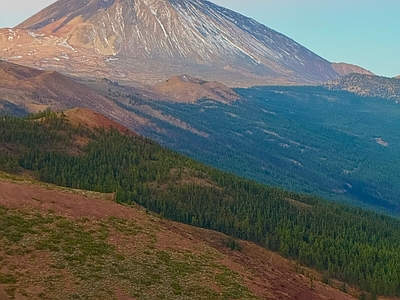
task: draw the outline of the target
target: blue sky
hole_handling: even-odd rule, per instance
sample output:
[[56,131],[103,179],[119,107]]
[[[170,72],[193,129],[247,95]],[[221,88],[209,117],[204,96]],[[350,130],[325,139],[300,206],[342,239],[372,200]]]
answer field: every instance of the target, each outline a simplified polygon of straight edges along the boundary
[[[319,55],[332,62],[347,62],[361,66],[379,75],[392,77],[400,74],[400,0],[338,0],[334,1],[318,0],[213,0],[212,2],[227,7],[252,18],[288,36]],[[31,15],[55,1],[52,0],[0,0],[0,27],[13,27]]]

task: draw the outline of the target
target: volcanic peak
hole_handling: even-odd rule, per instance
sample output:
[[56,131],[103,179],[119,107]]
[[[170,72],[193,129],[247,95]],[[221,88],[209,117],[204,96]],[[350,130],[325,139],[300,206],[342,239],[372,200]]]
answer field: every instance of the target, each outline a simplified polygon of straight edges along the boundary
[[[231,86],[244,86],[274,83],[286,84],[315,83],[337,78],[338,74],[332,67],[330,62],[318,56],[289,38],[247,17],[204,0],[86,0],[59,0],[17,26],[17,28],[33,31],[38,35],[42,34],[49,38],[58,39],[56,45],[69,46],[73,51],[69,54],[68,67],[56,64],[68,73],[85,73],[80,62],[75,64],[74,51],[79,53],[79,60],[86,56],[99,65],[96,69],[102,77],[114,79],[125,77],[127,81],[145,78],[153,82],[162,81],[178,74],[188,74],[209,80],[219,80]],[[3,49],[11,49],[6,38]],[[57,63],[46,61],[46,68]],[[44,63],[39,60],[34,63],[39,66]],[[24,55],[13,52],[13,57]],[[140,70],[140,74],[133,74],[135,69]],[[86,73],[91,73],[86,67]]]

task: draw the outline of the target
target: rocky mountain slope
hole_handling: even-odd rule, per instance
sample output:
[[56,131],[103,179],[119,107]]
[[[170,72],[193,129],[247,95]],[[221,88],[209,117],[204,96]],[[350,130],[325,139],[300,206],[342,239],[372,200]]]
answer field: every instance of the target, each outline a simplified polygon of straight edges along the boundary
[[351,64],[345,63],[333,63],[332,66],[335,71],[341,76],[345,76],[349,74],[354,73],[369,75],[376,75],[370,71],[363,68],[359,66]]
[[77,107],[85,108],[89,108],[105,115],[131,128],[135,128],[146,123],[146,121],[133,113],[125,110],[116,105],[114,101],[100,95],[90,89],[55,71],[48,71],[35,69],[0,60],[0,111],[4,113],[11,113],[15,115],[17,111],[21,114],[34,113],[48,109],[59,111]]
[[326,83],[324,86],[332,90],[343,90],[347,91],[363,96],[376,97],[386,99],[393,100],[397,102],[400,101],[400,78],[391,78],[361,74],[350,74],[339,79]]
[[1,55],[7,59],[45,68],[56,68],[64,72],[89,76],[99,75],[112,79],[136,80],[142,82],[158,82],[179,74],[186,74],[211,80],[218,80],[231,86],[242,86],[266,84],[298,84],[323,82],[339,76],[330,63],[289,38],[247,17],[204,0],[93,0],[89,1],[69,0],[60,0],[23,22],[14,29],[4,29],[0,34]]
[[219,102],[230,103],[240,99],[240,96],[234,91],[225,85],[215,81],[211,82],[202,80],[186,75],[176,76],[160,84],[155,87],[156,91],[164,95],[168,98],[180,102],[188,103],[189,102],[195,102],[202,99],[211,99]]

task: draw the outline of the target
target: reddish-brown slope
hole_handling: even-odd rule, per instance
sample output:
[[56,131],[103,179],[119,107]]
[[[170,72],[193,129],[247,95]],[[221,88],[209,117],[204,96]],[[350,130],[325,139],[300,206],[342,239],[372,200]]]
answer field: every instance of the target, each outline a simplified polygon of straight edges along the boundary
[[137,134],[126,127],[98,113],[86,108],[74,108],[64,112],[64,114],[69,121],[74,125],[78,125],[93,129],[96,128],[104,128],[109,129],[113,128],[118,130],[119,132],[124,133],[136,135]]
[[147,121],[133,113],[122,109],[111,100],[100,95],[83,85],[57,72],[40,70],[35,69],[23,66],[0,60],[0,93],[2,101],[7,101],[30,112],[37,112],[41,110],[49,109],[58,111],[65,110],[77,107],[87,108],[100,113],[118,122],[131,128],[135,128],[145,123]]
[[206,81],[186,75],[176,76],[156,86],[155,89],[170,99],[180,102],[195,102],[198,100],[205,98],[227,103],[233,102],[239,99],[241,97],[229,87],[216,81]]
[[376,75],[370,71],[363,68],[359,66],[351,64],[345,63],[334,63],[333,62],[332,67],[340,76],[344,76],[349,74],[354,73],[369,75]]
[[[227,238],[225,235],[212,231],[197,228],[153,217],[142,210],[116,204],[112,199],[112,195],[108,195],[108,200],[92,197],[87,193],[61,190],[61,188],[36,186],[29,183],[15,183],[0,178],[0,206],[27,212],[35,211],[40,214],[45,214],[49,212],[63,216],[69,219],[87,218],[88,222],[92,220],[104,220],[112,216],[128,220],[134,220],[143,228],[157,228],[156,239],[157,250],[172,253],[180,253],[184,252],[201,255],[201,249],[215,249],[219,253],[217,263],[225,266],[229,269],[242,276],[243,282],[254,295],[262,299],[280,299],[346,300],[355,299],[350,296],[314,280],[313,282],[307,277],[296,272],[293,263],[249,242],[241,241],[243,248],[242,252],[231,251],[225,246]],[[135,241],[124,240],[122,236],[118,234],[107,239],[118,248],[126,252],[132,251],[139,255],[130,243]],[[41,277],[47,271],[44,258],[31,266],[32,261],[25,261],[20,259],[14,263],[17,269],[24,269],[24,263],[33,268],[43,262]],[[33,253],[38,258],[44,256],[44,252]],[[12,259],[12,254],[7,254],[6,259]],[[0,296],[3,288],[0,284]]]

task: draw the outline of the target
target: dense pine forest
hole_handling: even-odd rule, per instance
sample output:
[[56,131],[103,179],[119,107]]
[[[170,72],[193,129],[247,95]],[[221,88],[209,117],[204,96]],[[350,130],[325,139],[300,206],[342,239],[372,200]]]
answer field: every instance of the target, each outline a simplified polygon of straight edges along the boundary
[[[158,128],[147,126],[142,129],[140,133],[157,141],[171,149],[217,168],[266,184],[280,187],[287,190],[313,194],[329,200],[340,201],[399,216],[400,172],[398,161],[400,157],[398,133],[400,129],[400,107],[398,103],[384,99],[358,96],[348,92],[332,91],[322,87],[300,86],[293,87],[277,86],[267,86],[235,90],[243,99],[230,104],[204,99],[194,103],[172,103],[160,101],[140,101],[133,96],[117,97],[112,93],[108,95],[123,107],[132,111],[156,124]],[[169,121],[173,117],[186,125],[182,127]],[[154,117],[148,106],[159,113]],[[165,118],[157,118],[161,113]]]
[[117,201],[130,204],[136,203],[169,219],[222,232],[236,238],[249,240],[322,272],[329,278],[336,278],[346,283],[353,284],[374,295],[400,296],[400,220],[357,208],[322,200],[315,197],[289,192],[276,188],[269,187],[216,170],[162,147],[149,139],[131,136],[114,130],[95,130],[71,125],[64,116],[49,112],[45,112],[24,118],[2,117],[0,121],[0,169],[7,172],[18,173],[28,169],[40,180],[63,186],[105,192],[115,192]]

